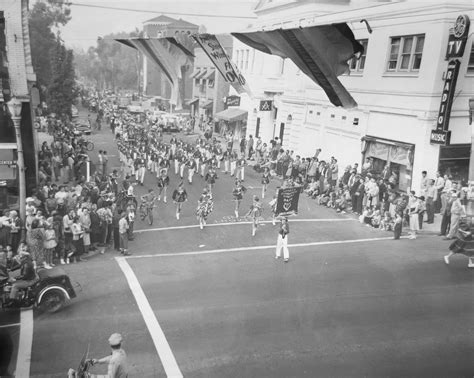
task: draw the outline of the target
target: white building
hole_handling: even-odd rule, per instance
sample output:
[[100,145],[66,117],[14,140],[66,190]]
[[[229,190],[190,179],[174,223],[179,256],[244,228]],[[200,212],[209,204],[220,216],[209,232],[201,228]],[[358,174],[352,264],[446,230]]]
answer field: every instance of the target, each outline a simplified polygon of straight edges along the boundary
[[[458,58],[461,63],[450,118],[451,146],[441,146],[430,143],[431,130],[435,129],[448,63],[445,57],[450,33],[458,16],[464,14],[474,19],[474,6],[471,0],[423,2],[409,0],[404,2],[376,1],[317,1],[261,0],[255,9],[258,19],[249,31],[266,30],[347,22],[366,50],[360,60],[352,62],[350,74],[339,78],[358,103],[358,108],[350,110],[335,107],[330,103],[322,89],[300,72],[290,60],[264,54],[235,40],[233,56],[251,86],[255,99],[242,96],[241,107],[248,111],[247,134],[261,136],[264,143],[276,136],[283,138],[283,147],[305,157],[313,156],[316,148],[323,148],[320,158],[328,159],[332,156],[338,158],[340,169],[347,165],[361,162],[367,156],[372,156],[380,172],[389,160],[392,169],[399,174],[399,189],[404,190],[410,187],[418,191],[422,171],[426,170],[431,178],[438,169],[450,172],[456,179],[467,179],[472,128],[469,124],[469,98],[474,97],[474,56],[472,52],[472,32],[467,38],[467,44],[463,56]],[[262,100],[273,100],[273,111],[260,111],[259,106]],[[366,19],[372,30],[371,34],[367,28],[361,19]]]

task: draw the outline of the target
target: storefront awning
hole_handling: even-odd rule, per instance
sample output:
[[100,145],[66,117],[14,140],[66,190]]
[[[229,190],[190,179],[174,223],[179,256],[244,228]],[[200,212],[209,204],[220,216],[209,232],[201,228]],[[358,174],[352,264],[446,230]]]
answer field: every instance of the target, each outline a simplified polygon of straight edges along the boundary
[[213,100],[206,100],[204,101],[200,104],[200,108],[204,108],[205,109],[209,108],[213,106]]
[[198,74],[193,78],[198,79],[202,79],[207,73],[207,69],[203,68],[201,69],[200,70],[199,74]]
[[199,98],[195,98],[187,101],[186,102],[187,105],[191,105],[197,103],[199,100]]
[[216,119],[224,120],[230,122],[232,122],[242,120],[247,118],[248,112],[242,109],[238,108],[230,108],[215,114]]
[[206,75],[203,76],[202,79],[210,80],[214,80],[215,76],[215,69],[211,69],[213,68],[209,69],[208,68]]
[[191,75],[190,74],[190,78],[195,78],[199,73],[200,75],[201,69],[199,68],[194,68],[194,69]]

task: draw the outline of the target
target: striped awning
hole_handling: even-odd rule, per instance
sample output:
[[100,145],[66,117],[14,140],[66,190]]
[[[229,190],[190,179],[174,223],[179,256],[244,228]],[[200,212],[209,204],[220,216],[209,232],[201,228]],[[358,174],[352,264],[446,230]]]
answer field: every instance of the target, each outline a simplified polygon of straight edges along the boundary
[[215,78],[215,69],[211,68],[209,68],[208,67],[207,72],[202,78],[203,79],[210,80],[214,80]]

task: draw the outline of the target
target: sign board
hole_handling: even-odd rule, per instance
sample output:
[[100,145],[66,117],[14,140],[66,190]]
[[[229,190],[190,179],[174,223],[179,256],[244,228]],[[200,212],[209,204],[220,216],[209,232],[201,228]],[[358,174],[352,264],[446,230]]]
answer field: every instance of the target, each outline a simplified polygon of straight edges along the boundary
[[433,130],[431,131],[430,140],[430,144],[436,144],[446,146],[450,144],[450,141],[451,131],[437,130]]
[[469,33],[470,21],[469,17],[466,15],[459,15],[457,18],[453,28],[453,32],[449,36],[448,44],[446,54],[446,60],[449,60],[451,58],[462,58],[464,53],[468,38]]
[[436,129],[441,130],[447,131],[449,127],[450,114],[454,96],[456,84],[460,66],[460,60],[454,60],[449,62],[445,78],[442,94],[440,106],[438,115]]
[[273,101],[271,100],[261,100],[260,103],[259,110],[262,111],[272,111],[273,107]]
[[247,93],[251,98],[252,96],[250,89],[246,80],[237,67],[231,60],[214,34],[198,34],[193,36],[193,37],[210,59],[216,68],[220,73],[226,82],[227,82],[240,94]]
[[294,215],[298,213],[298,206],[299,196],[301,189],[300,185],[295,187],[292,187],[280,189],[278,191],[276,209],[276,214],[282,216]]
[[0,160],[0,165],[16,165],[17,163],[16,161],[10,160]]
[[225,104],[227,107],[236,106],[240,106],[240,102],[241,98],[238,96],[229,96],[227,97],[226,98]]

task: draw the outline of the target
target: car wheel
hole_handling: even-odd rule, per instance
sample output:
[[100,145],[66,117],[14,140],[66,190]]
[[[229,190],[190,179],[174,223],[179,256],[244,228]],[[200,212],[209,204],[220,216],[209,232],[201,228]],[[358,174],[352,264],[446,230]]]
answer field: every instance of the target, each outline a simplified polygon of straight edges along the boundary
[[40,310],[46,312],[50,313],[54,313],[60,310],[64,306],[66,302],[66,298],[63,292],[57,289],[51,289],[44,294],[39,305]]

